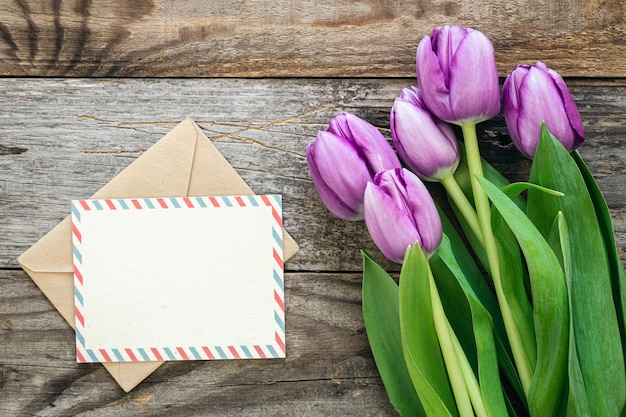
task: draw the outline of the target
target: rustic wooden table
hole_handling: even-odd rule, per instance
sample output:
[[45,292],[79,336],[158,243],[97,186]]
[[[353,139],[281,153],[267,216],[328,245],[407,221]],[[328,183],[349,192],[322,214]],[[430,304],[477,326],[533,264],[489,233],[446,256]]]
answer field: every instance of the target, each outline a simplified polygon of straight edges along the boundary
[[[302,1],[204,2],[197,0],[87,1],[0,0],[0,416],[111,416],[134,415],[171,416],[393,416],[369,349],[360,308],[361,276],[360,248],[366,248],[390,271],[398,271],[375,250],[362,223],[341,222],[328,214],[312,186],[304,156],[306,146],[337,112],[350,111],[374,123],[388,135],[389,110],[400,89],[414,84],[414,55],[419,40],[435,26],[457,24],[481,30],[494,41],[500,75],[505,76],[517,63],[541,60],[565,76],[585,122],[587,139],[580,152],[598,180],[612,213],[621,257],[626,258],[626,27],[624,6],[620,0],[561,2],[548,0],[507,2],[506,6],[496,1]],[[298,254],[286,264],[286,329],[288,357],[284,360],[169,362],[129,393],[123,392],[100,364],[75,364],[73,331],[16,263],[16,258],[68,214],[68,200],[90,196],[180,121],[191,116],[256,193],[282,193],[284,201],[284,226],[301,246]],[[513,149],[502,116],[479,126],[483,155],[512,180],[525,179],[530,164]]]

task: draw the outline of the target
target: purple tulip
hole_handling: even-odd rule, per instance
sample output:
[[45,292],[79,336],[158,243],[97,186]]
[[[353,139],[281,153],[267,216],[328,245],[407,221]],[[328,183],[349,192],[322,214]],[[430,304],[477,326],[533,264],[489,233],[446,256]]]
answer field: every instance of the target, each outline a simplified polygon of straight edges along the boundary
[[419,88],[413,87],[409,89],[404,89],[400,95],[395,101],[391,113],[391,133],[395,147],[402,161],[416,174],[424,180],[435,181],[441,180],[454,172],[459,164],[460,154],[458,143],[455,135],[450,125],[433,117],[423,103]]
[[327,130],[318,132],[316,141],[308,146],[306,154],[311,177],[318,193],[329,211],[337,217],[346,220],[363,220],[363,197],[367,183],[373,181],[374,177],[378,172],[400,167],[400,161],[385,137],[371,124],[350,113],[343,113],[333,118],[330,122]]
[[433,29],[431,36],[425,36],[419,44],[417,52],[417,77],[424,103],[439,119],[456,124],[480,122],[496,116],[500,109],[499,82],[493,47],[489,39],[481,32],[458,26],[446,26]]
[[373,183],[368,183],[365,193],[364,202],[364,215],[367,228],[373,241],[385,256],[394,262],[402,263],[407,247],[412,246],[417,242],[426,254],[432,254],[438,247],[442,239],[442,224],[434,202],[426,187],[416,175],[405,169],[394,169],[378,173],[375,177]]
[[582,120],[576,105],[561,76],[541,62],[536,62],[534,66],[526,65],[519,65],[506,79],[503,86],[503,99],[504,115],[512,141],[522,153],[532,159],[534,155],[540,136],[542,122],[545,122],[548,130],[570,151],[577,149],[584,142],[584,133]]

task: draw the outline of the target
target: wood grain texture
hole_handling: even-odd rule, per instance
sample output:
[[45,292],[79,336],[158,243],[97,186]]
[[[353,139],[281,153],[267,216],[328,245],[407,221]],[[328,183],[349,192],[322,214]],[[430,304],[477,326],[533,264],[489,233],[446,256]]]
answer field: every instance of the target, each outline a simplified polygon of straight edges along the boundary
[[531,63],[539,59],[565,76],[626,77],[626,25],[622,0],[576,0],[555,2],[550,0],[518,0],[503,2],[496,0],[461,1],[433,0],[369,0],[356,2],[351,0],[263,1],[208,2],[199,0],[136,0],[131,2],[107,0],[0,0],[0,75],[19,76],[216,77],[314,76],[319,77],[409,77],[413,75],[415,50],[420,39],[435,27],[450,24],[468,26],[482,31],[494,41],[500,73],[508,73],[519,63]]
[[[346,222],[333,218],[321,203],[310,180],[304,154],[307,144],[313,141],[318,130],[326,128],[329,119],[339,112],[350,111],[374,123],[388,136],[389,111],[395,96],[413,80],[313,79],[211,80],[51,80],[0,80],[0,217],[0,267],[17,267],[16,258],[69,213],[69,200],[90,196],[184,118],[190,116],[197,121],[206,134],[257,193],[279,193],[284,195],[285,227],[299,243],[301,250],[286,266],[290,271],[361,271],[360,248],[368,250],[389,269],[397,268],[384,261],[371,242],[363,222]],[[587,139],[580,152],[596,176],[612,211],[622,258],[626,259],[626,144],[623,130],[626,114],[626,82],[622,80],[587,81],[569,82],[585,123]],[[484,156],[513,181],[527,179],[530,163],[512,146],[502,116],[479,126]],[[440,195],[437,185],[430,185],[434,193]]]
[[[626,261],[626,65],[626,13],[622,0],[513,1],[387,0],[261,0],[221,2],[194,0],[0,0],[0,416],[9,416],[305,416],[396,416],[388,401],[369,348],[361,313],[361,248],[368,250],[388,271],[399,271],[375,249],[362,222],[343,222],[328,214],[310,181],[304,150],[333,115],[348,110],[374,123],[387,137],[391,104],[402,88],[414,84],[415,52],[420,39],[438,25],[456,24],[479,29],[493,40],[500,75],[506,75],[517,63],[541,60],[567,78],[570,89],[579,106],[588,138],[580,152],[596,177],[611,209],[621,258]],[[75,364],[74,333],[18,265],[15,259],[69,213],[69,200],[90,196],[188,115],[193,118],[255,192],[283,194],[285,227],[300,245],[300,252],[286,264],[285,286],[287,359],[277,360],[166,362],[131,393],[124,393],[100,364]],[[502,116],[479,125],[482,154],[512,181],[526,179],[531,165],[511,144]],[[443,196],[437,184],[428,184],[437,199]]]

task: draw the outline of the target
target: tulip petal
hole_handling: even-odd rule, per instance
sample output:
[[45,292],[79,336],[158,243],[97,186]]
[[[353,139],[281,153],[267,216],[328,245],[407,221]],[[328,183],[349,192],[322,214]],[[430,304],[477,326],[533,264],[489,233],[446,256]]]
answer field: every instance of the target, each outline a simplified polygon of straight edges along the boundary
[[444,170],[449,171],[457,168],[459,157],[459,150],[457,140],[451,127],[447,124],[434,119],[428,111],[398,97],[394,103],[391,120],[391,132],[395,147],[400,157],[409,168],[420,177],[427,179],[434,179],[434,176]]
[[[396,169],[392,170],[386,171],[377,174],[374,180],[374,184],[378,186],[393,200],[394,204],[408,214],[411,214],[411,208],[407,201],[409,201],[405,194],[406,190],[405,189],[406,187],[404,179],[404,173],[405,169]],[[414,219],[411,216],[410,218],[413,223],[413,227],[416,228]]]
[[327,186],[331,189],[340,197],[344,204],[360,212],[366,183],[372,179],[365,165],[351,144],[343,138],[328,132],[319,132],[312,154],[313,162]]
[[529,65],[518,65],[515,69],[505,80],[503,87],[503,100],[505,104],[505,112],[507,108],[508,110],[517,112],[519,110],[520,102],[518,91],[524,77],[528,74]]
[[407,214],[393,202],[392,198],[385,193],[382,189],[372,183],[368,183],[365,193],[364,202],[364,215],[367,228],[373,241],[385,256],[396,263],[402,263],[407,247],[417,242],[421,244],[419,236],[412,221]]
[[368,122],[351,113],[345,112],[331,119],[327,131],[344,138],[351,143],[356,151],[361,157],[366,164],[371,176],[373,176],[378,172],[399,167],[401,166],[398,158],[394,151],[389,144],[387,140],[377,128]]
[[437,56],[433,50],[430,37],[426,36],[419,43],[416,56],[416,64],[418,84],[421,92],[422,98],[428,109],[440,119],[447,121],[453,121],[454,117],[450,110],[450,102],[449,91],[444,73]]
[[582,119],[576,104],[563,79],[557,72],[548,68],[547,70],[561,94],[562,101],[571,126],[575,133],[574,141],[571,148],[567,149],[571,151],[578,148],[584,140],[584,131]]
[[[513,142],[517,144],[519,141],[520,134],[517,125],[517,117],[519,109],[519,99],[517,86],[514,78],[517,70],[516,70],[506,78],[503,87],[503,110],[505,121],[509,131],[509,134]],[[520,149],[525,154],[529,156],[524,150]]]
[[421,240],[421,246],[426,253],[433,253],[442,241],[442,224],[434,202],[426,186],[413,174],[406,170],[404,174],[406,194],[411,210],[414,219],[419,219],[416,223],[417,230]]
[[346,205],[328,185],[324,181],[315,164],[313,157],[313,145],[309,144],[307,148],[306,156],[312,180],[317,191],[328,210],[337,217],[344,220],[358,220],[362,219],[362,215],[360,213]]
[[496,116],[500,110],[499,82],[492,44],[485,35],[477,31],[469,31],[458,46],[450,64],[450,72],[448,83],[451,107],[454,121],[472,120],[474,122],[480,122]]
[[548,130],[567,147],[574,143],[574,136],[569,124],[569,120],[562,104],[560,92],[545,69],[538,66],[531,68],[519,87],[518,94],[521,100],[518,118],[518,129],[522,146],[527,152],[533,155],[538,142],[541,130],[541,122],[545,121]]
[[426,107],[423,102],[418,88],[414,86],[410,88],[403,88],[398,98],[408,101],[414,105],[425,109]]
[[463,40],[471,30],[460,26],[446,26],[434,29],[431,35],[433,44],[432,48],[435,52],[437,56],[444,73],[445,79],[449,81],[450,76],[449,71],[452,66],[452,61],[456,52]]
[[372,176],[379,172],[400,167],[400,161],[387,140],[377,128],[368,122],[349,113],[345,113],[346,117],[346,125],[349,130],[349,136],[352,140],[358,153],[367,164],[370,172]]
[[402,161],[414,172],[418,175],[424,177],[428,177],[431,173],[431,159],[429,153],[424,150],[425,145],[422,140],[425,134],[427,137],[432,130],[432,118],[430,125],[428,121],[429,117],[424,115],[423,112],[407,101],[400,99],[396,99],[393,106],[390,127],[394,145]]
[[329,123],[329,128],[328,126],[327,131],[335,134],[341,137],[348,137],[350,134],[350,130],[347,125],[347,121],[346,118],[349,113],[345,112],[332,118]]

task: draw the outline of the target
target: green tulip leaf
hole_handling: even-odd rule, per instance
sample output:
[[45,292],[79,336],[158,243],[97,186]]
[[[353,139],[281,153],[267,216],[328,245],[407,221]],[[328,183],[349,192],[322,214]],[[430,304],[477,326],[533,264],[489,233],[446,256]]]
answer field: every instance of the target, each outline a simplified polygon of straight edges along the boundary
[[567,219],[571,252],[571,304],[575,346],[585,389],[577,391],[587,396],[591,416],[617,416],[622,411],[626,398],[626,378],[623,353],[611,279],[611,268],[603,234],[587,184],[576,162],[559,141],[548,132],[544,125],[531,169],[530,182],[565,193],[564,197],[555,197],[531,189],[528,193],[528,216],[544,236],[548,236],[558,212],[562,212]]
[[500,416],[507,415],[506,405],[498,368],[498,357],[491,315],[479,299],[471,283],[473,278],[468,277],[456,258],[450,239],[445,234],[435,256],[431,257],[431,263],[439,264],[438,260],[432,260],[436,255],[443,265],[432,269],[446,313],[469,361],[473,366],[479,382],[481,394],[486,408],[490,416]]
[[[532,307],[529,295],[530,285],[520,249],[514,234],[508,226],[498,211],[494,211],[492,217],[492,226],[500,260],[501,279],[503,291],[521,339],[525,353],[531,369],[535,368],[537,355],[535,341],[536,337],[534,329]],[[550,189],[526,182],[518,182],[509,184],[502,188],[502,192],[511,199],[516,199],[522,192],[532,188],[556,196],[564,196],[561,192]]]
[[[570,324],[568,366],[568,392],[566,408],[568,417],[582,417],[591,415],[589,405],[585,391],[584,384],[574,337],[573,318],[572,309],[570,309]],[[571,306],[571,269],[572,263],[570,237],[566,219],[562,212],[559,212],[552,226],[548,239],[550,245],[559,259],[565,273],[568,293],[568,300]]]
[[527,182],[515,182],[517,183],[512,183],[502,188],[503,193],[507,195],[509,198],[514,199],[520,194],[528,189],[532,189],[544,192],[547,194],[559,197],[565,196],[562,192],[554,190],[535,184]]
[[[444,238],[450,242],[450,247],[456,260],[463,271],[466,279],[466,284],[490,313],[494,320],[494,326],[496,333],[502,336],[504,340],[507,340],[506,333],[501,317],[498,302],[489,284],[488,284],[470,252],[465,245],[463,240],[450,220],[442,210],[438,209],[442,224]],[[436,261],[440,259],[437,250],[430,259],[431,268],[437,269],[441,265],[446,265]]]
[[535,342],[536,338],[533,320],[533,309],[529,298],[530,286],[527,272],[520,248],[514,234],[498,212],[494,211],[492,215],[492,228],[498,249],[501,281],[504,296],[510,308],[512,317],[519,334],[530,369],[534,369],[536,365],[537,351]]
[[526,260],[530,279],[533,305],[533,313],[537,351],[537,359],[528,394],[529,413],[536,416],[553,415],[559,405],[560,395],[565,382],[567,363],[569,312],[568,314],[567,291],[564,273],[556,256],[544,238],[519,207],[497,187],[483,177],[477,176],[479,182],[496,208],[516,237]]
[[362,293],[363,313],[366,330],[372,352],[384,385],[391,403],[401,416],[411,416],[422,417],[426,416],[415,391],[403,357],[399,315],[399,309],[398,286],[391,276],[380,267],[367,253],[363,252],[363,284]]
[[[442,300],[445,309],[451,313],[448,317],[457,334],[464,349],[473,366],[477,368],[476,362],[471,360],[475,355],[475,340],[471,327],[466,325],[470,313],[468,303],[459,301],[466,298],[466,293],[473,295],[488,312],[491,317],[498,359],[502,371],[518,397],[518,403],[524,397],[522,387],[512,357],[505,328],[497,300],[491,288],[454,226],[442,210],[439,210],[444,234],[444,242],[449,241],[446,245],[450,252],[449,256],[442,259],[443,248],[438,249],[429,260],[434,275],[443,286],[446,281],[442,278],[448,276],[448,280],[459,280],[458,285],[451,285],[441,288]],[[448,264],[452,258],[463,273],[456,276],[452,273]]]
[[[611,272],[611,280],[614,300],[618,314],[617,316],[621,334],[623,348],[626,344],[626,274],[617,250],[611,215],[606,202],[594,178],[578,152],[578,150],[572,153],[573,158],[580,170],[586,184],[596,212],[609,259],[609,263]],[[626,358],[626,348],[623,349]]]
[[456,404],[452,393],[433,320],[433,314],[430,290],[428,262],[417,244],[406,253],[400,276],[399,293],[400,321],[402,344],[406,366],[416,391],[427,415],[432,416],[457,416]]

